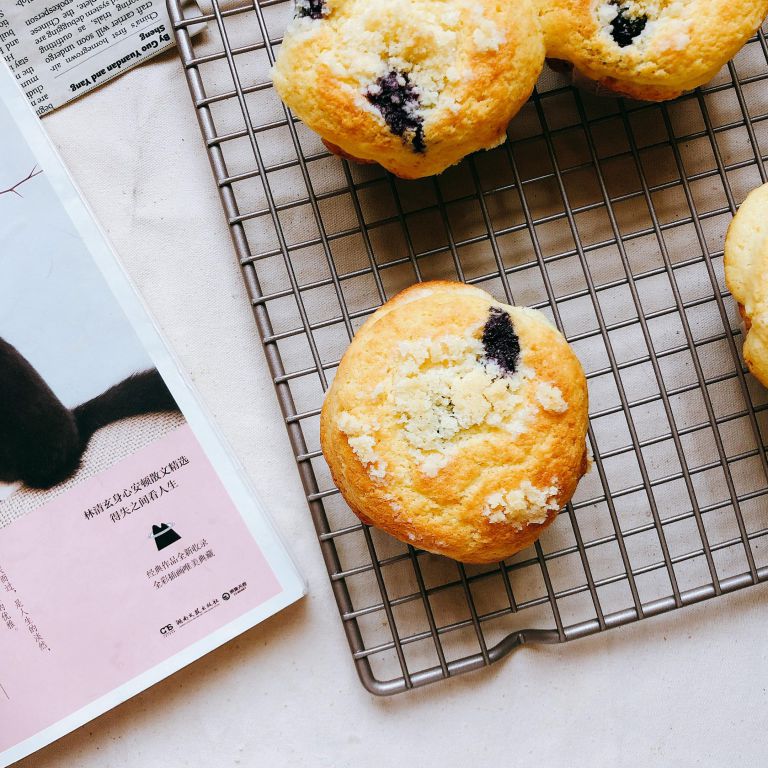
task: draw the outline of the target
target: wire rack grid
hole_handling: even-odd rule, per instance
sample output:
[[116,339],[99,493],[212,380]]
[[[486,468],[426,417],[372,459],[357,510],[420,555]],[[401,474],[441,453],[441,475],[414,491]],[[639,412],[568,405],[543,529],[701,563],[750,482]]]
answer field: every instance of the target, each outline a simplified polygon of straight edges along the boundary
[[[768,580],[767,450],[768,398],[742,364],[738,312],[724,285],[722,251],[727,223],[749,190],[766,180],[765,149],[768,144],[768,47],[763,29],[710,85],[669,104],[646,104],[598,98],[574,89],[558,74],[543,75],[531,100],[511,124],[506,145],[470,158],[436,178],[404,183],[375,166],[358,166],[330,156],[315,136],[284,108],[271,86],[269,72],[293,5],[285,0],[212,5],[202,18],[183,9],[180,0],[167,0],[180,54],[332,585],[357,670],[366,689],[389,695],[491,664],[525,642],[560,643],[659,614]],[[415,281],[442,278],[476,283],[505,301],[537,307],[549,315],[575,347],[588,375],[591,404],[589,439],[596,461],[574,498],[535,546],[496,566],[466,566],[414,549],[358,522],[334,487],[319,447],[319,412],[324,392],[354,331],[379,305]],[[192,41],[189,30],[203,20],[209,31]]]

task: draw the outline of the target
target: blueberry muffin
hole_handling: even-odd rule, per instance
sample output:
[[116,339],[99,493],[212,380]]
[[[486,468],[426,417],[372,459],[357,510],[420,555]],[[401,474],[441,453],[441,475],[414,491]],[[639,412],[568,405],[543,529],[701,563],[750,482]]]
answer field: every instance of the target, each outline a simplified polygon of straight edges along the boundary
[[751,371],[764,386],[768,386],[768,184],[752,192],[741,206],[728,231],[725,247],[725,275],[728,288],[737,302],[743,319],[746,333],[743,350],[744,358]]
[[547,0],[542,4],[541,17],[549,58],[573,67],[576,83],[586,80],[594,82],[598,91],[606,91],[640,100],[658,101],[674,98],[711,80],[726,62],[733,57],[760,25],[768,12],[768,0]]
[[273,72],[274,85],[285,103],[336,152],[347,157],[380,164],[402,178],[416,178],[439,173],[471,152],[496,146],[504,140],[508,122],[528,98],[544,64],[544,47],[535,0],[502,3],[478,0],[298,0],[295,18],[286,32]]
[[321,417],[321,444],[333,476],[347,503],[361,519],[414,546],[468,563],[498,562],[531,544],[555,518],[586,470],[587,388],[582,366],[561,334],[538,311],[502,304],[482,290],[459,283],[439,281],[413,286],[384,305],[362,326],[342,360],[324,404]]

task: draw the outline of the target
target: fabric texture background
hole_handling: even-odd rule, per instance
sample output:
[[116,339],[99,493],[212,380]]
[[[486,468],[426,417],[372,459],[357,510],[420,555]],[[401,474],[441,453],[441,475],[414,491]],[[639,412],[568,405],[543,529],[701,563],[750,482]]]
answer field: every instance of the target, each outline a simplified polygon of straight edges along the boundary
[[491,669],[388,700],[374,700],[358,683],[304,498],[181,69],[174,52],[169,52],[46,118],[44,123],[166,336],[270,509],[309,583],[309,597],[253,631],[19,765],[28,768],[76,765],[85,768],[139,768],[174,750],[169,760],[176,765],[257,766],[368,765],[374,749],[378,766],[399,766],[416,758],[424,765],[454,765],[469,761],[553,764],[633,766],[756,764],[764,751],[761,734],[768,695],[759,675],[767,660],[765,590],[758,588],[562,646],[525,647]]

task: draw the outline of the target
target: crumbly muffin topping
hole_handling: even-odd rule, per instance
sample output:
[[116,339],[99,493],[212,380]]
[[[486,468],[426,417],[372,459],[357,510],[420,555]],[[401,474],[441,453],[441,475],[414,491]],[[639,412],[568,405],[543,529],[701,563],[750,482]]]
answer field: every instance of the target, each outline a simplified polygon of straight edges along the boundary
[[386,464],[375,451],[376,441],[371,434],[380,428],[376,422],[366,423],[349,412],[343,412],[339,415],[337,423],[340,430],[347,436],[347,440],[351,448],[357,457],[366,468],[370,476],[375,479],[383,479],[386,474]]
[[[462,441],[490,428],[502,429],[516,437],[526,431],[535,410],[526,391],[535,377],[535,371],[525,364],[522,350],[509,313],[493,306],[484,325],[462,336],[450,335],[401,342],[384,376],[369,397],[393,418],[398,432],[421,472],[428,477],[435,477],[460,447]],[[379,424],[365,422],[348,412],[342,412],[337,423],[356,455],[367,468],[370,476],[382,479],[386,473],[386,465],[375,452]],[[540,391],[538,402],[541,408],[560,412],[567,407],[558,388],[548,385]]]
[[[524,387],[534,376],[534,371],[520,363],[515,375],[509,375],[494,361],[488,359],[482,341],[475,336],[449,335],[432,339],[428,338],[401,342],[389,371],[370,396],[375,400],[381,399],[381,408],[392,413],[400,427],[401,435],[422,472],[433,478],[448,462],[461,437],[489,427],[503,429],[515,436],[524,432],[532,414],[524,395]],[[363,422],[348,411],[339,415],[338,425],[355,453],[373,477],[384,478],[386,465],[375,452],[377,424]]]
[[562,391],[556,386],[547,382],[540,382],[536,388],[536,399],[543,410],[554,413],[560,414],[566,412],[569,407],[562,394]]
[[535,373],[521,365],[513,376],[487,357],[482,341],[473,336],[445,336],[435,339],[423,339],[400,344],[398,357],[384,388],[388,408],[393,409],[402,425],[402,433],[425,475],[433,476],[448,462],[452,445],[461,435],[478,428],[498,427],[518,436],[526,429],[530,414],[523,392],[524,385]]
[[557,499],[559,494],[556,477],[552,485],[546,488],[537,488],[528,480],[523,481],[518,488],[510,490],[502,490],[489,495],[482,510],[482,515],[487,518],[490,523],[509,523],[517,530],[521,530],[528,524],[541,524],[546,522],[550,512],[558,510],[559,506]]
[[401,442],[424,477],[436,477],[466,442],[488,430],[504,430],[514,439],[528,430],[537,409],[555,414],[565,413],[569,407],[560,389],[550,382],[536,381],[536,371],[525,363],[525,355],[509,312],[500,307],[490,306],[486,322],[462,335],[450,334],[400,342],[376,387],[364,397],[386,421],[358,417],[347,410],[339,414],[336,424],[373,480],[384,481],[388,467],[376,450],[378,442],[384,440]]

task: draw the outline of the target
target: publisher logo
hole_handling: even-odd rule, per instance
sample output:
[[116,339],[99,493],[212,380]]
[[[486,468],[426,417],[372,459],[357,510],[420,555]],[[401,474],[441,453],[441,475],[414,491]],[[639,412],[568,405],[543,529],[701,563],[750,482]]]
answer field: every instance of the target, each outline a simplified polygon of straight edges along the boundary
[[227,600],[244,591],[247,586],[247,582],[244,581],[226,592],[221,596],[226,600]]
[[174,623],[167,625],[159,631],[166,636],[185,626],[189,623],[198,619],[218,607],[222,605],[221,599],[217,597],[200,604],[182,616],[176,619]]
[[245,591],[248,583],[244,581],[230,589],[223,592],[220,597],[213,598],[206,602],[199,605],[175,620],[175,623],[170,623],[160,629],[160,633],[164,636],[168,636],[175,633],[179,629],[194,621]]

